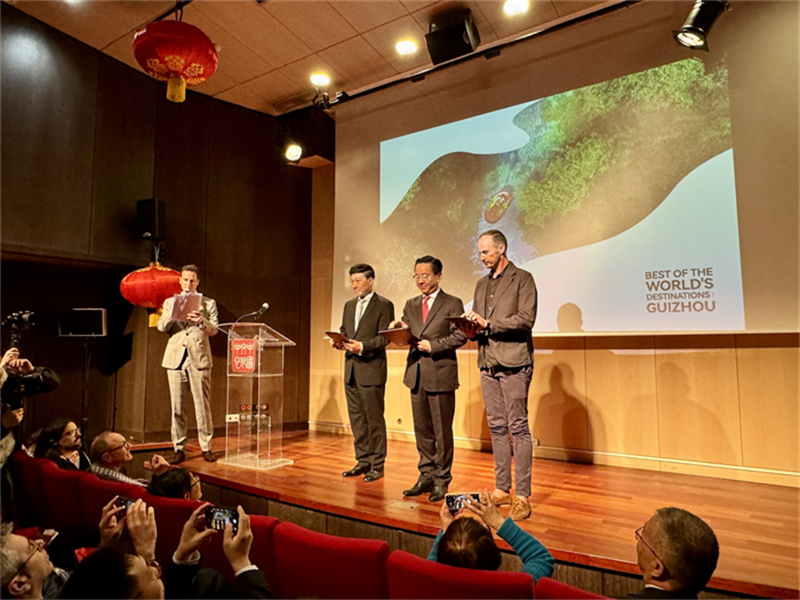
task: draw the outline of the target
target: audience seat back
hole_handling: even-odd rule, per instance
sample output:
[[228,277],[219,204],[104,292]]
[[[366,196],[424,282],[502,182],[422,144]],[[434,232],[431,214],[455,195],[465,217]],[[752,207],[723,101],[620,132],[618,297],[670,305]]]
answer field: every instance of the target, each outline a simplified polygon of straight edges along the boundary
[[277,577],[273,586],[270,580],[274,597],[289,598],[315,598],[327,599],[350,598],[389,598],[386,564],[390,549],[385,541],[345,538],[314,532],[290,523],[281,522],[274,529],[274,575],[267,570],[268,582],[271,576]]
[[60,469],[53,461],[48,461],[42,467],[42,485],[49,512],[44,520],[44,526],[56,529],[64,536],[82,536],[86,535],[87,525],[82,507],[80,482],[87,474],[81,471]]
[[84,518],[88,527],[94,531],[98,530],[103,507],[116,496],[120,496],[137,499],[143,496],[146,488],[132,484],[102,479],[91,473],[87,473],[80,481]]
[[157,548],[157,560],[162,564],[171,564],[173,554],[177,547],[181,537],[183,527],[194,509],[202,503],[198,501],[183,499],[167,498],[153,495],[145,491],[142,498],[147,505],[154,507],[158,533]]
[[537,599],[598,599],[607,598],[606,596],[598,595],[564,583],[543,576],[536,584],[535,589]]
[[475,570],[444,565],[424,559],[403,551],[393,551],[388,560],[388,578],[390,597],[394,599],[482,599],[486,598],[531,599],[535,597],[533,577],[525,573]]
[[[277,576],[274,565],[274,529],[280,521],[273,517],[251,514],[250,519],[254,538],[250,553],[251,562],[264,572],[271,590],[273,589]],[[223,534],[219,532],[206,541],[201,548],[202,559],[201,566],[215,568],[232,584],[234,583],[235,575],[224,553],[222,546]]]
[[42,469],[45,464],[51,462],[46,459],[30,457],[25,451],[19,450],[13,454],[10,460],[10,466],[16,483],[14,488],[15,504],[18,522],[22,525],[40,525],[47,514],[48,506],[44,493],[42,482]]

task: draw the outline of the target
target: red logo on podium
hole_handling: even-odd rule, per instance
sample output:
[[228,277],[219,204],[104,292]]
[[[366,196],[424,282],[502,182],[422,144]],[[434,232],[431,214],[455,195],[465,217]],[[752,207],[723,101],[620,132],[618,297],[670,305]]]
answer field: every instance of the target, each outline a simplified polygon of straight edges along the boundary
[[256,344],[255,340],[247,340],[239,339],[231,341],[231,371],[238,373],[251,373],[255,372],[256,362]]

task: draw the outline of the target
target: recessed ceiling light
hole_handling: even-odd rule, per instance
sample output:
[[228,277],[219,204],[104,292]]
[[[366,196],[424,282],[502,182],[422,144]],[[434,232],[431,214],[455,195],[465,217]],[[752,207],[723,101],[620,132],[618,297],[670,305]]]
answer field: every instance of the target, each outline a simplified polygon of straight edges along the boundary
[[330,82],[330,78],[326,75],[322,73],[313,73],[310,78],[311,83],[318,87],[327,86]]
[[402,40],[397,43],[395,47],[397,52],[402,55],[407,55],[415,53],[417,50],[417,46],[415,42],[411,40]]
[[529,7],[529,0],[506,0],[503,7],[504,12],[509,15],[516,15],[524,13],[528,11]]

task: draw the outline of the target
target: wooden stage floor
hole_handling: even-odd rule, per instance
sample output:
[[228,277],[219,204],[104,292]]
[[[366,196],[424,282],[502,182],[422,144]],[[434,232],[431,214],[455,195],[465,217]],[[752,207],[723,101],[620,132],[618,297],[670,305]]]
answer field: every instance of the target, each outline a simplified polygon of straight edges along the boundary
[[[769,598],[797,597],[800,586],[800,522],[798,518],[800,491],[793,488],[661,472],[533,459],[532,516],[519,524],[543,543],[558,561],[622,573],[637,574],[634,530],[643,524],[658,507],[675,506],[687,509],[706,520],[716,532],[721,550],[718,567],[709,587]],[[302,431],[286,433],[283,457],[294,460],[294,464],[264,472],[202,461],[197,447],[185,464],[209,483],[278,501],[385,526],[434,536],[439,528],[438,504],[427,502],[427,497],[403,498],[402,491],[415,483],[417,455],[413,442],[389,441],[385,478],[368,484],[360,478],[343,478],[340,473],[354,466],[351,436]],[[492,489],[494,481],[492,453],[456,449],[451,492]],[[214,450],[224,449],[224,440],[214,439]],[[507,515],[508,507],[500,508]]]

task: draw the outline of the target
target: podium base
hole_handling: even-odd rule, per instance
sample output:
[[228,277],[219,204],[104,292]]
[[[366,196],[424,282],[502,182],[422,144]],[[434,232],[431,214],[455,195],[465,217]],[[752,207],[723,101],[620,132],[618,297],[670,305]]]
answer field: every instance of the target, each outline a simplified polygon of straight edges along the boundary
[[260,470],[270,470],[276,468],[293,464],[294,460],[285,458],[270,460],[272,459],[262,458],[255,454],[241,454],[219,459],[218,462],[224,464],[238,466]]

